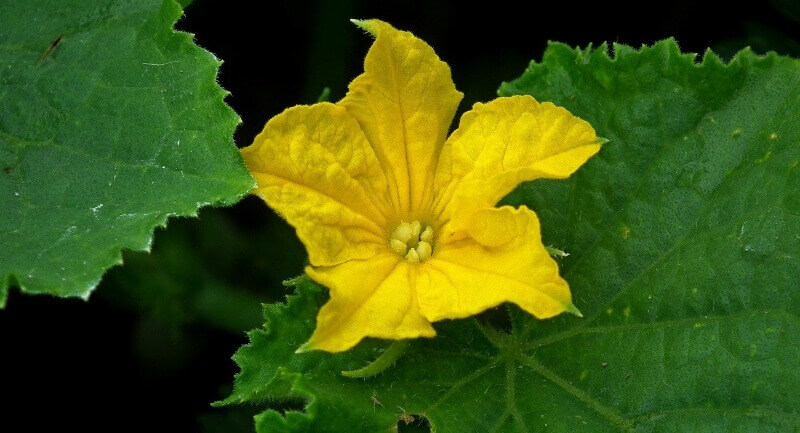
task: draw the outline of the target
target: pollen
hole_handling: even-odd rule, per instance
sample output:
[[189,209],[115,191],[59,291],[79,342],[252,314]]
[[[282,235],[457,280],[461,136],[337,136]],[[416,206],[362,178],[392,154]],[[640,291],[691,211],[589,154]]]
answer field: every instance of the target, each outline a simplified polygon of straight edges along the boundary
[[410,262],[415,263],[423,262],[431,257],[432,253],[433,229],[429,226],[425,225],[419,221],[414,221],[410,223],[403,221],[398,226],[392,233],[389,243],[390,249],[404,257]]

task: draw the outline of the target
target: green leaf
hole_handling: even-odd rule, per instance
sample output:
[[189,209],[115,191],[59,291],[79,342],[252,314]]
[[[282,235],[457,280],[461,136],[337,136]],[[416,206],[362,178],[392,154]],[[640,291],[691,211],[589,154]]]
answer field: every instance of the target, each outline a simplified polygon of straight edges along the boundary
[[298,293],[286,306],[268,306],[266,329],[250,332],[251,341],[233,357],[241,367],[233,393],[224,404],[253,403],[269,406],[280,400],[304,401],[304,411],[266,411],[256,417],[257,431],[389,431],[405,413],[426,416],[436,432],[584,431],[593,432],[800,432],[800,335],[798,279],[800,272],[800,127],[800,62],[792,59],[741,52],[727,65],[708,52],[699,64],[670,40],[638,50],[615,44],[613,60],[605,48],[578,50],[551,43],[541,63],[532,63],[522,77],[501,87],[501,95],[524,93],[559,104],[588,121],[610,142],[568,181],[531,181],[504,199],[505,204],[532,206],[542,219],[544,242],[571,255],[558,260],[584,318],[565,315],[541,322],[510,306],[511,332],[505,333],[475,319],[437,323],[438,338],[412,341],[405,355],[381,374],[365,379],[347,379],[339,372],[360,368],[380,355],[388,343],[369,341],[344,354],[293,353],[311,334],[317,309],[325,300],[325,290],[302,278],[296,282]]
[[194,215],[199,207],[210,204],[225,205],[236,201],[254,185],[231,139],[239,118],[222,100],[227,93],[215,83],[219,60],[194,44],[191,35],[171,29],[182,13],[175,1],[145,0],[118,2],[107,0],[67,1],[55,0],[37,1],[11,0],[0,3],[0,139],[0,202],[0,301],[5,297],[9,285],[18,285],[23,292],[87,297],[107,268],[120,262],[120,249],[148,250],[153,228],[164,224],[170,215]]
[[[183,218],[172,220],[167,228],[156,230],[151,253],[125,251],[124,256],[125,265],[111,269],[104,277],[95,295],[114,304],[157,318],[158,322],[170,324],[169,329],[177,329],[199,324],[239,335],[262,322],[261,302],[273,302],[283,297],[286,293],[273,293],[263,290],[264,281],[279,285],[285,275],[301,267],[305,259],[305,252],[287,224],[278,224],[278,217],[274,216],[258,230],[253,228],[244,229],[236,225],[225,209],[203,208],[196,218]],[[282,248],[263,248],[277,243]],[[260,210],[264,207],[262,203],[258,203]]]

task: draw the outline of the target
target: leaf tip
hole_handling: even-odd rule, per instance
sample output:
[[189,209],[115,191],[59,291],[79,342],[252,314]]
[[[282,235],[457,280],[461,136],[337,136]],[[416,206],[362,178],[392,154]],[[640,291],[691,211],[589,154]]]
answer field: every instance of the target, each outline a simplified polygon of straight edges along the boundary
[[282,281],[282,285],[285,287],[295,287],[301,284],[307,280],[307,275],[306,277],[305,273],[294,278]]

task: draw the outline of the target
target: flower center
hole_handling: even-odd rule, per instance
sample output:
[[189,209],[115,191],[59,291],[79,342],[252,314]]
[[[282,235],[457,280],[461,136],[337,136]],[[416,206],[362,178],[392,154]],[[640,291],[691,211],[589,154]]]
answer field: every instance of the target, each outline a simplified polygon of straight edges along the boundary
[[420,263],[430,258],[432,254],[433,229],[429,226],[424,225],[418,221],[413,221],[412,223],[402,222],[392,233],[389,243],[390,248],[413,263]]

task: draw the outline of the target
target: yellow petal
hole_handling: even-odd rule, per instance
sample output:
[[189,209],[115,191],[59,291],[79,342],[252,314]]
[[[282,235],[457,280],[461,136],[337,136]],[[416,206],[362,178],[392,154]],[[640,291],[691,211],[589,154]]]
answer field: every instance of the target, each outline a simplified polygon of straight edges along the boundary
[[471,110],[462,116],[459,127],[446,142],[437,168],[436,179],[438,194],[434,212],[442,221],[451,219],[451,230],[463,229],[463,224],[475,210],[492,207],[521,182],[542,178],[566,178],[600,149],[600,140],[587,122],[574,116],[565,109],[546,102],[541,104],[531,97],[526,95],[498,98],[486,104],[476,103]]
[[386,180],[375,155],[355,120],[341,107],[328,103],[321,103],[310,106],[298,106],[288,109],[270,120],[251,146],[242,149],[242,154],[249,169],[258,182],[255,192],[291,224],[306,247],[311,264],[321,266],[334,265],[348,260],[372,257],[379,251],[386,249],[386,236],[384,232],[387,221],[386,215],[391,208],[385,197],[387,185]]
[[469,237],[441,245],[432,258],[422,265],[417,287],[419,303],[425,317],[431,321],[459,318],[470,316],[505,302],[512,302],[539,318],[548,318],[566,311],[575,312],[567,282],[559,276],[557,265],[547,252],[541,242],[539,221],[534,212],[524,206],[518,209],[505,207],[477,210],[466,224]]
[[365,337],[373,337],[391,339],[404,339],[435,336],[435,332],[429,321],[421,315],[414,290],[418,268],[408,263],[400,256],[390,252],[362,261],[352,261],[331,267],[309,267],[305,270],[311,278],[330,289],[330,300],[323,306],[318,314],[316,328],[311,338],[301,349],[317,349],[332,352],[344,351],[352,347]]
[[449,67],[440,60],[429,45],[408,32],[397,30],[387,23],[377,20],[353,21],[376,38],[365,58],[364,73],[351,82],[346,97],[338,103],[349,111],[357,120],[376,153],[385,172],[392,192],[391,199],[400,218],[419,217],[419,212],[428,207],[431,197],[433,175],[439,152],[444,142],[457,106],[463,95],[454,88]]

